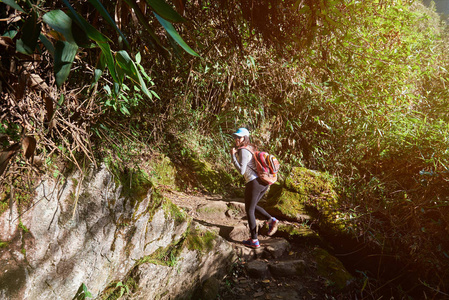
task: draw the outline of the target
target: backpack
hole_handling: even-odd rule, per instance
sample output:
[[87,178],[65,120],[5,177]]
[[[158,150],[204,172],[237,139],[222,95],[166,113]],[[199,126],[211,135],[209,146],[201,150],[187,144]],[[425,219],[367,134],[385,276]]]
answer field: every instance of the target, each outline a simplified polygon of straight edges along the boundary
[[280,165],[279,161],[277,160],[275,156],[263,151],[253,151],[246,147],[243,147],[239,149],[246,149],[252,153],[256,163],[256,172],[261,180],[265,183],[269,185],[274,184],[277,180],[277,172],[279,171]]

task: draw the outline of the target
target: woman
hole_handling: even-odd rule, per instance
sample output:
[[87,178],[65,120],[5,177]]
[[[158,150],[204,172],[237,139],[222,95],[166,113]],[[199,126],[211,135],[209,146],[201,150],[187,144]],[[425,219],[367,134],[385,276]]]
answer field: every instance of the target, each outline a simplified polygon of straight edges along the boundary
[[255,216],[255,212],[256,210],[268,219],[269,228],[268,235],[271,236],[277,231],[278,220],[267,213],[264,209],[257,205],[260,200],[268,189],[268,185],[262,182],[258,176],[256,170],[256,164],[255,159],[251,151],[255,151],[255,147],[249,142],[249,131],[245,128],[239,128],[233,135],[235,139],[235,147],[231,149],[231,154],[233,162],[236,168],[245,179],[245,211],[246,211],[251,238],[242,242],[244,245],[253,248],[259,248],[260,246],[257,235],[257,226]]

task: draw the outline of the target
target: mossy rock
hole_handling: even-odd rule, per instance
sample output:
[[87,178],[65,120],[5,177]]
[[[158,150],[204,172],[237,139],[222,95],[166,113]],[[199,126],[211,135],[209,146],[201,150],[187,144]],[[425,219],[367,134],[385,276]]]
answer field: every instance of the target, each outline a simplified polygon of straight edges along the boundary
[[181,209],[176,205],[169,200],[168,198],[164,197],[163,199],[162,206],[164,209],[165,213],[171,217],[175,222],[176,226],[188,220],[188,216],[185,211]]
[[150,174],[152,179],[159,185],[167,186],[171,187],[175,187],[176,169],[174,164],[169,158],[164,155],[160,154],[159,156],[153,157],[148,161],[150,169],[151,169]]
[[342,262],[322,248],[316,248],[313,252],[314,259],[317,263],[317,270],[319,275],[327,279],[329,285],[340,291],[347,287],[355,278],[347,271]]
[[266,210],[271,214],[285,220],[289,220],[298,222],[302,222],[310,218],[307,212],[306,212],[304,204],[307,200],[307,196],[299,193],[294,192],[284,189],[282,189],[279,193],[275,193],[267,198]]
[[149,174],[144,170],[140,168],[136,168],[132,169],[127,167],[123,168],[120,167],[111,163],[107,167],[114,176],[114,179],[117,186],[122,186],[121,195],[126,198],[131,200],[131,205],[134,206],[142,201],[147,195],[149,190],[154,186],[154,182]]
[[287,178],[286,178],[284,187],[288,190],[302,195],[304,197],[305,203],[314,206],[318,209],[321,207],[329,207],[337,203],[337,194],[335,190],[336,187],[335,178],[328,173],[311,170],[301,167],[295,167]]
[[187,233],[185,241],[186,245],[189,250],[195,250],[201,253],[205,253],[212,250],[216,242],[218,235],[214,232],[207,230],[205,227],[198,224],[192,224]]
[[321,219],[325,219],[325,223],[335,223],[338,205],[338,195],[336,191],[336,181],[334,177],[328,173],[311,170],[301,167],[295,167],[286,179],[283,186],[276,188],[269,196],[269,205],[277,208],[287,216],[295,218],[295,215],[301,215],[306,210],[308,214],[319,215]]
[[224,188],[227,184],[231,182],[231,178],[229,174],[212,169],[212,166],[207,162],[200,159],[191,157],[189,163],[198,180],[199,183],[206,191],[215,193],[220,192],[224,192]]
[[301,226],[290,224],[280,224],[276,233],[275,236],[283,237],[291,241],[298,241],[303,242],[308,241],[312,242],[316,244],[320,244],[321,240],[320,236],[313,230],[306,226]]

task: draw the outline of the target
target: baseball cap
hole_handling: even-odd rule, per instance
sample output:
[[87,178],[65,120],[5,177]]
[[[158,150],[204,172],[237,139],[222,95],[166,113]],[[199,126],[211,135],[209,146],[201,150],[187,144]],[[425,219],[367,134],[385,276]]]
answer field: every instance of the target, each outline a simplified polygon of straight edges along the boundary
[[250,135],[249,131],[245,128],[240,128],[234,133],[233,134],[234,136],[238,136],[240,137],[244,136],[248,136]]

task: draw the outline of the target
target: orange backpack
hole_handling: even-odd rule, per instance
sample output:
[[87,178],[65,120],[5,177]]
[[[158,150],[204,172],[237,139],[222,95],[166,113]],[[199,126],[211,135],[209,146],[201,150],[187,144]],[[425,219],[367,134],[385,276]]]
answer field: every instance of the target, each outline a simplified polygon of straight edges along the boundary
[[252,153],[256,163],[256,172],[261,180],[267,184],[271,185],[277,181],[277,174],[281,165],[274,155],[272,155],[266,152],[260,151],[255,151],[255,152],[251,150],[247,147],[243,147],[239,149],[246,149]]

